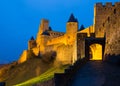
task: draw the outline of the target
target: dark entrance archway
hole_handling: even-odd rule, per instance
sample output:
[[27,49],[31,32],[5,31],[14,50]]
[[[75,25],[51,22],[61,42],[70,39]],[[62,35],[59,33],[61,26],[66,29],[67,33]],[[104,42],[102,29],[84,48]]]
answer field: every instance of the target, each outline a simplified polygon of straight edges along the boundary
[[94,38],[90,37],[92,38],[86,38],[85,41],[85,57],[89,58],[91,60],[103,60],[104,53],[105,45],[105,39],[103,38]]

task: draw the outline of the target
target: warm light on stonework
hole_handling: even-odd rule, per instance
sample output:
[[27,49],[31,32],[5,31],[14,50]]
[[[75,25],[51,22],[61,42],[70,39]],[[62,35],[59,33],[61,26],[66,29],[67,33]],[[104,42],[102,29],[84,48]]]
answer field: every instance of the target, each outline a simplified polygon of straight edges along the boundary
[[27,50],[24,50],[19,60],[18,59],[18,63],[22,63],[26,61],[27,59]]
[[79,33],[87,33],[87,36],[90,37],[90,34],[95,32],[94,29],[94,28],[95,27],[91,26],[87,28],[85,28],[85,29],[78,32]]
[[90,60],[102,60],[102,45],[98,44],[92,44],[90,47],[90,51],[91,49],[90,54]]

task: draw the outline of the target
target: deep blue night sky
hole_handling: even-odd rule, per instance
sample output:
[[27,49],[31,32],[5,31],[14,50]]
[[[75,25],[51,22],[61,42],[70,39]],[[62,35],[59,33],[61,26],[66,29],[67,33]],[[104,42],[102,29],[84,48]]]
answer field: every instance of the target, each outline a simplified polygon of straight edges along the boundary
[[50,21],[50,26],[54,29],[52,30],[65,32],[66,28],[66,23],[71,13],[74,13],[75,17],[77,17],[79,21],[79,27],[82,23],[86,27],[87,27],[93,24],[93,16],[94,4],[97,2],[113,2],[113,3],[118,1],[120,0],[0,0],[0,63],[6,63],[14,61],[18,59],[24,49],[27,49],[27,45],[28,41],[32,35],[33,36],[36,37],[36,36],[40,22],[40,21],[42,18],[49,19]]

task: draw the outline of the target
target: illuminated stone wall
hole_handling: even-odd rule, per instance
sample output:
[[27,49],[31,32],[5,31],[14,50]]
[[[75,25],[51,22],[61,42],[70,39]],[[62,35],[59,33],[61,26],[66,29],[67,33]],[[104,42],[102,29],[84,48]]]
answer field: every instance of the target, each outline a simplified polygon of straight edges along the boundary
[[78,33],[77,36],[77,58],[80,59],[85,57],[85,38],[87,37],[87,33]]
[[18,61],[18,63],[22,63],[26,61],[27,59],[27,50],[24,50],[20,57]]
[[24,50],[20,57],[18,61],[18,63],[22,63],[26,61],[31,58],[34,58],[35,56],[35,55],[32,50]]
[[32,48],[36,47],[36,41],[34,40],[29,40],[28,45],[28,50],[32,49]]
[[114,7],[114,5],[111,4],[113,3],[107,3],[104,5],[101,3],[97,3],[94,8],[94,21],[95,35],[97,37],[102,37],[100,38],[104,37],[105,29],[103,28],[104,24],[104,22],[105,22],[107,18],[111,13],[114,9],[116,5],[116,3]]
[[105,23],[106,35],[106,44],[105,51],[105,55],[116,55],[114,56],[120,55],[120,3],[116,3],[114,10],[110,16],[109,15]]
[[91,27],[85,28],[85,29],[78,32],[79,33],[87,33],[87,37],[90,37],[92,32],[93,34],[95,31],[93,26],[89,26]]
[[76,50],[77,52],[76,48],[77,49],[76,45],[77,47],[76,40],[76,36],[78,28],[78,23],[76,22],[69,22],[69,24],[68,22],[66,26],[67,30],[66,28],[66,34],[65,34],[62,36],[60,36],[56,38],[51,39],[47,41],[47,46],[45,46],[49,48],[45,49],[48,51],[46,52],[52,51],[56,51],[57,54],[56,61],[62,62],[64,64],[70,64],[77,60]]
[[[70,64],[77,60],[77,56],[76,53],[77,49],[76,38],[77,40],[76,36],[78,29],[78,22],[68,22],[66,25],[66,33],[53,31],[50,31],[48,27],[49,27],[49,21],[47,20],[42,20],[40,26],[39,30],[37,34],[37,36],[35,40],[30,40],[28,43],[28,50],[32,50],[36,57],[37,56],[40,54],[43,54],[47,52],[54,51],[57,53],[56,61],[58,61],[62,63],[63,64]],[[22,57],[21,55],[19,63],[21,63],[27,60],[27,53],[23,52]],[[43,34],[46,30],[47,32],[47,34]]]
[[50,35],[51,38],[56,38],[60,36],[62,36],[66,33],[60,32],[52,31],[48,31]]
[[47,45],[52,45],[61,43],[66,44],[66,41],[65,36],[59,36],[61,37],[54,38],[47,41]]
[[[78,59],[85,57],[85,41],[86,37],[97,38],[102,38],[106,37],[106,42],[105,53],[103,54],[118,54],[116,55],[120,54],[120,34],[119,36],[120,30],[120,3],[115,3],[115,5],[112,5],[112,3],[107,3],[104,5],[100,3],[97,3],[94,8],[94,24],[87,28],[81,31],[78,31],[78,23],[76,18],[75,20],[73,15],[72,15],[66,25],[66,33],[53,31],[49,29],[49,21],[45,19],[42,20],[35,40],[30,40],[28,43],[28,50],[32,50],[32,51],[37,57],[39,54],[39,53],[43,54],[47,52],[54,51],[58,54],[57,55],[56,60],[65,63],[72,63],[76,61]],[[21,63],[27,60],[27,51],[24,51],[20,58],[19,63]]]
[[56,61],[61,62],[61,64],[71,64],[72,63],[73,55],[73,46],[61,44],[61,45],[57,47],[57,56]]

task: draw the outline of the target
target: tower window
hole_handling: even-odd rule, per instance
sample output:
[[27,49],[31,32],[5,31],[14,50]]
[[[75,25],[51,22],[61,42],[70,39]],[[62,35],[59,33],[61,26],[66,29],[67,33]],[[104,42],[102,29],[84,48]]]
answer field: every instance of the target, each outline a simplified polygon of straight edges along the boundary
[[108,17],[108,23],[110,21],[110,17]]
[[114,9],[114,14],[116,14],[116,9]]
[[103,22],[103,26],[104,28],[104,24]]

